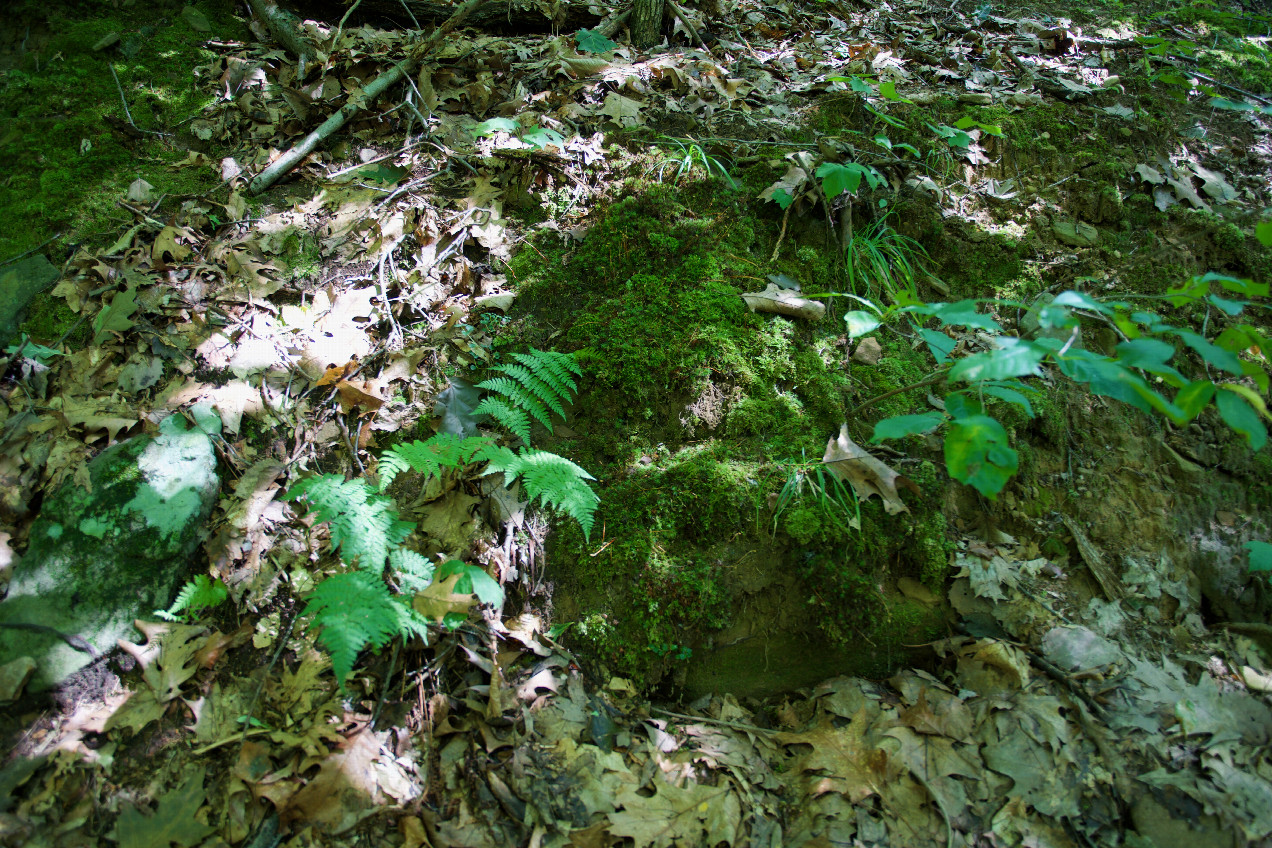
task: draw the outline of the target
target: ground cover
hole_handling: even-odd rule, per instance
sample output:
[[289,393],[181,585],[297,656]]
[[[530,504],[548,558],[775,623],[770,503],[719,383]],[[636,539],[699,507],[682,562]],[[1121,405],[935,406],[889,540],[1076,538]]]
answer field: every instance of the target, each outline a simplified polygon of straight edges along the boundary
[[[1266,386],[1267,59],[1258,16],[1238,9],[1089,7],[1080,29],[1060,17],[984,7],[937,18],[915,7],[670,7],[666,45],[640,53],[605,25],[569,34],[495,35],[461,30],[422,57],[417,33],[338,19],[300,26],[315,54],[290,56],[229,4],[22,8],[23,31],[7,26],[3,101],[15,123],[0,142],[22,153],[4,189],[5,257],[40,249],[63,269],[59,284],[31,304],[5,371],[0,553],[22,553],[34,518],[100,449],[177,415],[216,423],[224,489],[186,591],[121,656],[102,658],[56,693],[27,693],[8,717],[0,822],[6,839],[55,844],[638,844],[1240,844],[1269,838],[1267,596],[1268,456],[1257,414]],[[960,397],[954,368],[1045,339],[1115,362],[1152,322],[1106,304],[1121,296],[1161,315],[1173,358],[1136,360],[1146,391],[1178,401],[1176,378],[1225,400],[1180,422],[1068,381],[1061,361]],[[877,445],[874,428],[899,415],[958,423],[970,404],[999,424],[1015,475],[961,475],[946,432],[924,426]],[[347,100],[356,107],[341,132],[260,194],[249,180]],[[544,350],[571,357],[578,386],[550,391],[528,370]],[[390,66],[419,62],[405,87],[373,104],[356,94]],[[1067,324],[1043,312],[1065,290],[1085,296]],[[898,312],[966,299],[979,303],[945,312]]]

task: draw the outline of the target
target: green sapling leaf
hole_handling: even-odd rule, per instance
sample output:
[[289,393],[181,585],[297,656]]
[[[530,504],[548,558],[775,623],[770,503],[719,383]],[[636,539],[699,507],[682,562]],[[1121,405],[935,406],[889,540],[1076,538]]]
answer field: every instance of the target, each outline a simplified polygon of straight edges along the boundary
[[849,339],[855,339],[865,335],[878,328],[881,324],[880,320],[875,316],[863,310],[855,310],[846,313],[844,319],[846,323]]
[[586,28],[578,30],[575,34],[577,48],[580,52],[597,53],[609,52],[617,47],[616,43],[598,31]]
[[925,434],[933,431],[946,422],[946,416],[938,412],[929,413],[895,416],[879,421],[874,428],[871,443],[877,444],[887,439],[897,439],[917,434]]
[[1249,552],[1249,571],[1254,572],[1272,572],[1272,544],[1259,541],[1249,541],[1242,546]]
[[520,126],[517,121],[508,118],[496,117],[487,120],[479,124],[474,128],[474,132],[477,137],[485,137],[493,135],[498,131],[502,131],[514,135],[518,133]]
[[994,500],[1018,468],[1018,453],[1009,446],[1007,433],[1000,423],[990,417],[981,415],[954,421],[945,439],[945,457],[949,473],[956,479],[972,486],[989,499]]
[[1258,451],[1267,443],[1267,431],[1259,415],[1247,400],[1234,390],[1236,387],[1226,384],[1221,386],[1216,398],[1216,405],[1224,422],[1236,432],[1246,438],[1251,449]]

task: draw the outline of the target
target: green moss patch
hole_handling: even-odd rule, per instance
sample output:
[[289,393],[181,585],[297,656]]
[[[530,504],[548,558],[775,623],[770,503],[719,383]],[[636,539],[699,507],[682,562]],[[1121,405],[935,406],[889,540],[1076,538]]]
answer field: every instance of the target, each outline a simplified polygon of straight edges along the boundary
[[[589,544],[568,524],[551,536],[549,555],[557,623],[571,622],[574,645],[605,670],[650,685],[670,673],[682,683],[721,658],[722,638],[743,638],[740,629],[839,646],[840,669],[881,671],[879,663],[860,664],[859,646],[871,645],[871,657],[905,658],[898,646],[941,620],[941,614],[899,617],[891,582],[903,575],[942,588],[948,554],[939,505],[942,481],[934,466],[907,468],[931,494],[902,516],[886,516],[877,500],[861,505],[861,531],[848,528],[849,515],[806,491],[775,514],[775,498],[799,467],[812,468],[859,398],[894,389],[925,376],[923,358],[903,340],[889,341],[888,355],[878,368],[844,367],[839,315],[814,323],[748,312],[739,294],[764,289],[769,273],[830,275],[833,263],[813,247],[791,248],[792,259],[774,268],[767,262],[781,224],[776,208],[752,214],[746,201],[716,183],[703,182],[678,188],[637,185],[598,215],[582,244],[561,244],[551,234],[520,253],[509,267],[519,295],[504,342],[578,352],[586,374],[569,425],[573,438],[535,442],[572,458],[599,478],[601,504]],[[726,664],[734,678],[721,686],[737,692],[800,684],[793,679],[739,676]]]
[[[27,21],[41,37],[33,38],[25,49],[9,54],[0,68],[0,159],[6,163],[5,179],[0,180],[0,259],[32,249],[60,233],[67,242],[106,243],[133,215],[117,206],[130,184],[140,176],[155,187],[157,194],[186,195],[206,191],[218,183],[212,168],[170,168],[186,157],[189,139],[181,129],[212,97],[191,75],[191,68],[214,57],[203,45],[211,37],[237,38],[243,28],[225,3],[196,6],[213,29],[199,32],[181,14],[182,4],[160,2],[119,8],[120,4],[99,1],[49,6],[33,3],[9,4],[5,13]],[[144,133],[133,133],[120,96],[127,99],[133,125]],[[119,37],[111,46],[93,49],[114,33]]]

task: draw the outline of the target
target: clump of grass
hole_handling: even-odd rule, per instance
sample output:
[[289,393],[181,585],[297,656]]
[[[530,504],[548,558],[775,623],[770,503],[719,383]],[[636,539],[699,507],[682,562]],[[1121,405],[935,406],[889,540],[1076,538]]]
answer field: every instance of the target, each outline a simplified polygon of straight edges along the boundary
[[845,260],[850,290],[855,294],[877,300],[885,297],[896,304],[901,292],[917,299],[916,284],[929,259],[925,249],[914,239],[897,232],[887,222],[887,217],[881,217],[863,229],[852,234],[845,247]]

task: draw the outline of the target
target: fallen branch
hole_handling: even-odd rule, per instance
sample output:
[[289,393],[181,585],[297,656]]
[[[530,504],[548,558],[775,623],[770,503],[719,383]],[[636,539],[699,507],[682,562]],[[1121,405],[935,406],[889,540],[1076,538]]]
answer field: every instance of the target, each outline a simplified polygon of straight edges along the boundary
[[445,22],[434,30],[409,56],[375,79],[360,91],[350,96],[349,101],[313,131],[250,181],[247,190],[250,195],[257,195],[269,188],[280,177],[304,159],[322,142],[341,129],[350,118],[369,106],[383,92],[413,72],[423,58],[431,52],[443,38],[451,32],[487,0],[469,0]]
[[299,33],[299,19],[294,15],[282,9],[272,0],[246,0],[252,11],[262,22],[276,41],[303,62],[314,55],[314,49]]

